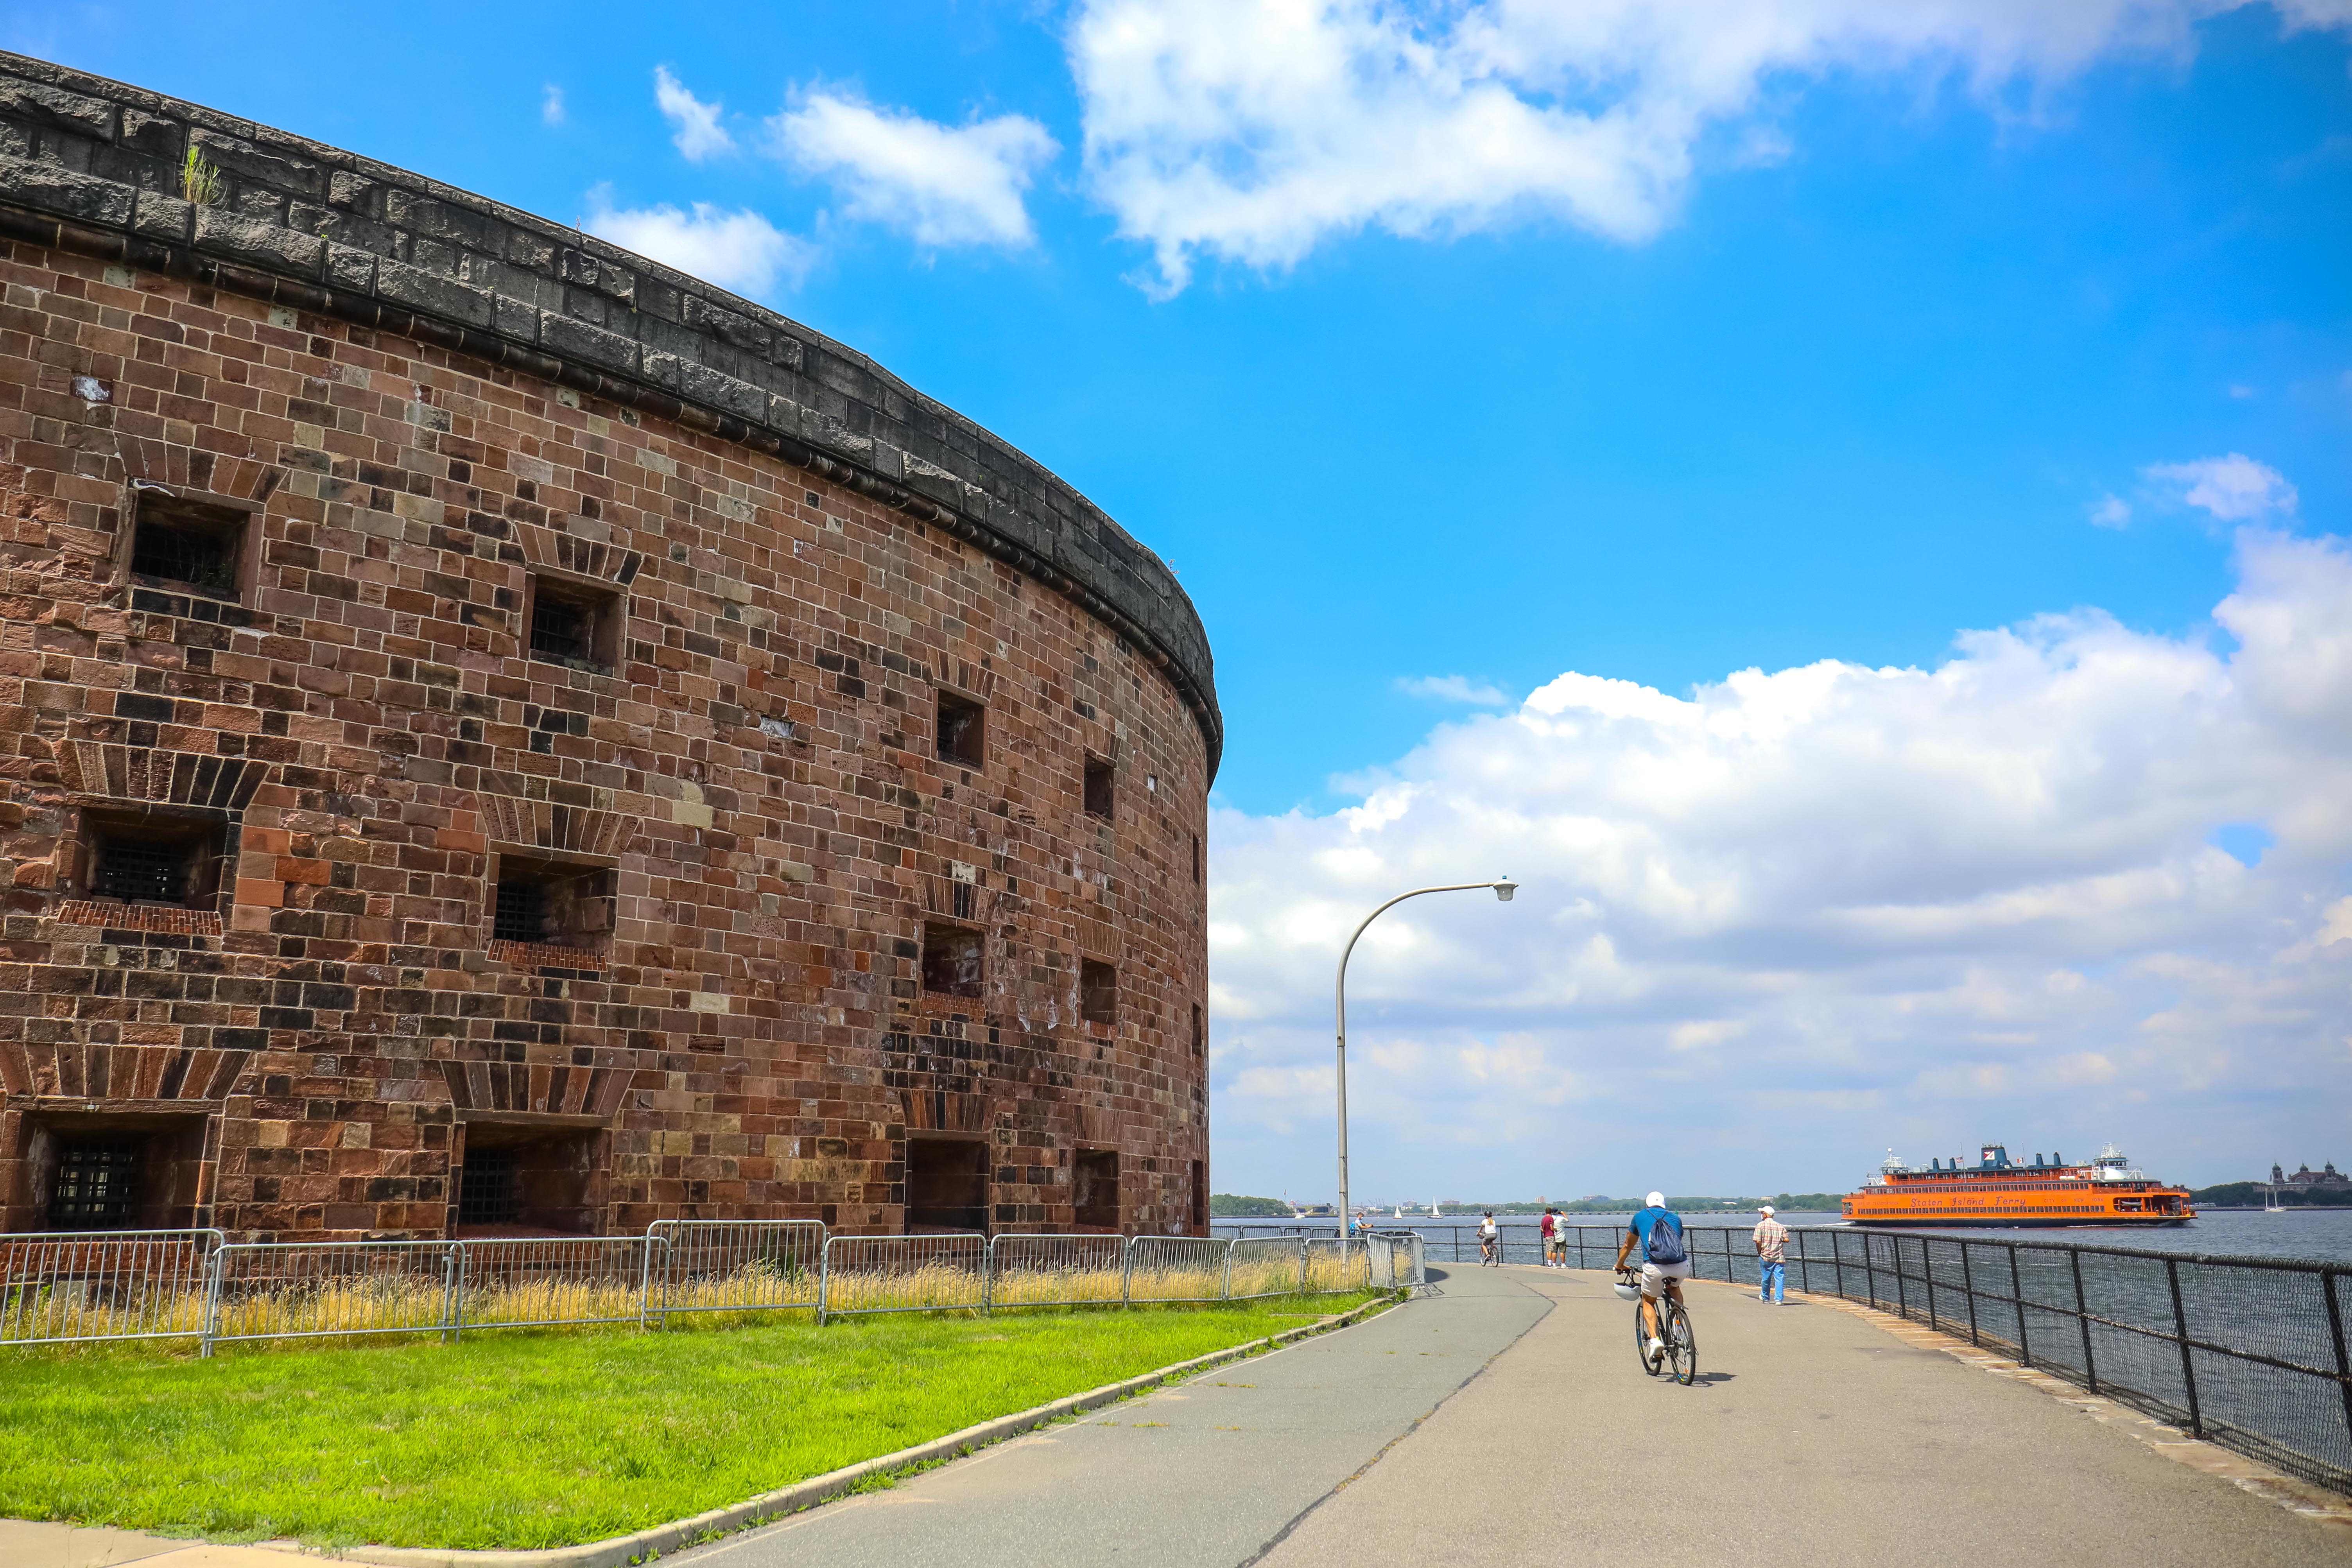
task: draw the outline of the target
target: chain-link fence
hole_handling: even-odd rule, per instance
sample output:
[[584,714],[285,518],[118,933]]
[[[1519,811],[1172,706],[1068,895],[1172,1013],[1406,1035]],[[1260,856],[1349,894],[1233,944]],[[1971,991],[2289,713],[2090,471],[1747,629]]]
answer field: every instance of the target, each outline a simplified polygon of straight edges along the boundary
[[624,1324],[667,1326],[671,1315],[814,1310],[818,1320],[866,1313],[1213,1301],[1420,1286],[1423,1249],[1419,1237],[1259,1240],[1117,1234],[832,1237],[819,1221],[658,1221],[638,1237],[550,1237],[397,1242],[226,1243],[219,1230],[0,1236],[0,1346],[145,1338],[193,1338],[207,1356],[217,1343],[408,1334],[456,1339],[478,1329]]

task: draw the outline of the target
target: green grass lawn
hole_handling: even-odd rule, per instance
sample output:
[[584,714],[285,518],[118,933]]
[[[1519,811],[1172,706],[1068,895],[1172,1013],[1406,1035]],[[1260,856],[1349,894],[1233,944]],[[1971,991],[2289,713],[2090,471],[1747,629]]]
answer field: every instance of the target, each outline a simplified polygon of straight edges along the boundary
[[425,1342],[273,1351],[226,1347],[210,1362],[153,1350],[0,1351],[0,1517],[59,1520],[229,1541],[289,1537],[321,1546],[362,1542],[457,1548],[539,1548],[606,1538],[713,1509],[1001,1415],[1286,1329],[1370,1298],[1321,1296],[1223,1306],[1094,1312],[851,1319],[819,1329],[803,1320],[715,1331],[487,1333],[454,1348]]

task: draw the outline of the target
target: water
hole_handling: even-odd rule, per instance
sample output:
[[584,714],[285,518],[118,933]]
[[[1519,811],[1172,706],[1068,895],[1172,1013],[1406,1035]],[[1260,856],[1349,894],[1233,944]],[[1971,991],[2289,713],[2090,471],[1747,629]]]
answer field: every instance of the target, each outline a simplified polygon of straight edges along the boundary
[[[2185,1226],[2158,1229],[2095,1226],[2020,1229],[1990,1227],[1905,1230],[1903,1234],[1948,1235],[1980,1239],[2127,1247],[2168,1253],[2289,1258],[2352,1264],[2352,1208],[2292,1210],[2276,1215],[2252,1211],[2208,1211]],[[1427,1238],[1432,1261],[1451,1261],[1457,1230],[1465,1261],[1476,1259],[1475,1218],[1410,1216],[1402,1221],[1381,1215],[1371,1222],[1376,1228],[1417,1230]],[[1508,1261],[1538,1261],[1540,1215],[1497,1215]],[[1627,1215],[1577,1215],[1567,1216],[1570,1226],[1583,1227],[1587,1254],[1596,1246],[1601,1229],[1622,1230]],[[1754,1213],[1690,1212],[1684,1215],[1690,1226],[1752,1227],[1761,1216]],[[1213,1223],[1216,1232],[1267,1235],[1297,1227],[1267,1220],[1218,1219]],[[1791,1227],[1843,1225],[1836,1214],[1793,1212],[1776,1216]]]

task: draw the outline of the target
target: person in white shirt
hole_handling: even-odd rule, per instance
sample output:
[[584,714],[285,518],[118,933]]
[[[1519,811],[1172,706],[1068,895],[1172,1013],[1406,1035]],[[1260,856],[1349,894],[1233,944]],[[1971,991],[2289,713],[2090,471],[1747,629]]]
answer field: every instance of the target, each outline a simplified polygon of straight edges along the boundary
[[1493,1213],[1486,1210],[1478,1229],[1482,1264],[1500,1265],[1499,1230]]

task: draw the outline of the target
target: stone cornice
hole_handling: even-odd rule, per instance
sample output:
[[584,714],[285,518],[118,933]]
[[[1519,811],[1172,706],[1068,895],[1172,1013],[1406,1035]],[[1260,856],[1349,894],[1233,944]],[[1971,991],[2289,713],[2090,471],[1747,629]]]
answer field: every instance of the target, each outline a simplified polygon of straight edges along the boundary
[[[0,236],[194,279],[218,289],[406,336],[742,444],[850,488],[961,539],[1076,602],[1163,671],[1196,716],[1213,779],[1223,735],[1207,638],[1194,606],[1164,563],[1063,479],[964,417],[924,396],[862,355],[774,312],[575,230],[358,155],[129,86],[0,51]],[[179,159],[192,142],[222,174],[221,199],[198,207],[175,196]]]

